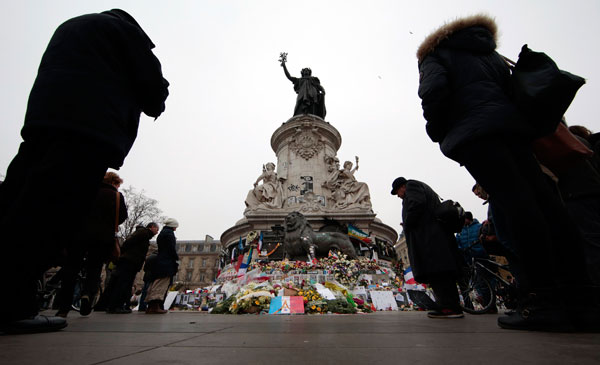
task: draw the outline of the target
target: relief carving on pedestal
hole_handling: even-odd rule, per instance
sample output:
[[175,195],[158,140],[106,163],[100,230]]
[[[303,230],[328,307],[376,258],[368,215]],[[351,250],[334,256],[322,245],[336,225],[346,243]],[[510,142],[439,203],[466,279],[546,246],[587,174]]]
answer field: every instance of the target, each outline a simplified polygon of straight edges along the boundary
[[303,123],[303,127],[297,127],[294,135],[289,145],[290,146],[290,150],[306,160],[308,160],[315,156],[319,151],[324,148],[324,144],[318,132],[318,128],[309,122],[307,123]]

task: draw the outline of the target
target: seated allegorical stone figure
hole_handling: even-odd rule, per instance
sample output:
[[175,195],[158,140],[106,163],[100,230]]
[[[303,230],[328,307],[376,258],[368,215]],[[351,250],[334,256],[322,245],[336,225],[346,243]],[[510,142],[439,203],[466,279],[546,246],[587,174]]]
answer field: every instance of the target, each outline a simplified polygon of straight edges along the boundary
[[343,166],[345,167],[340,171],[339,178],[342,182],[341,187],[345,197],[344,202],[340,204],[342,205],[350,206],[355,205],[366,208],[370,208],[371,206],[369,189],[367,184],[363,182],[358,182],[354,176],[354,172],[358,169],[358,157],[356,157],[356,167],[352,170],[353,164],[351,161],[346,161]]
[[355,208],[364,209],[371,209],[370,194],[367,184],[362,182],[358,182],[354,176],[354,172],[358,169],[358,157],[356,157],[356,166],[353,170],[353,163],[349,161],[345,161],[343,170],[339,168],[339,160],[335,157],[326,157],[326,160],[329,165],[328,170],[329,174],[322,186],[330,191],[329,202],[329,207],[336,209],[351,209]]
[[[263,166],[263,172],[257,179],[254,184],[254,188],[248,193],[245,203],[248,211],[249,210],[260,208],[268,209],[281,208],[283,205],[283,191],[281,181],[279,180],[275,171],[275,163],[270,162]],[[262,181],[262,184],[258,184]]]

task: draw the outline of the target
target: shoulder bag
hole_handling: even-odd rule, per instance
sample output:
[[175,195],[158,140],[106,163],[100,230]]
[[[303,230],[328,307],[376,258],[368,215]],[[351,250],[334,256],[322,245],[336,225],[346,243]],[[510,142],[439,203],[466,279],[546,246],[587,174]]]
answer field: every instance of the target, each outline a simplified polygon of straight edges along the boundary
[[511,77],[513,100],[517,106],[539,133],[538,136],[552,134],[556,129],[566,111],[574,98],[576,93],[581,86],[585,84],[585,79],[581,77],[559,69],[555,62],[545,53],[533,51],[525,44],[522,48],[516,63],[506,57],[502,56],[511,69]]

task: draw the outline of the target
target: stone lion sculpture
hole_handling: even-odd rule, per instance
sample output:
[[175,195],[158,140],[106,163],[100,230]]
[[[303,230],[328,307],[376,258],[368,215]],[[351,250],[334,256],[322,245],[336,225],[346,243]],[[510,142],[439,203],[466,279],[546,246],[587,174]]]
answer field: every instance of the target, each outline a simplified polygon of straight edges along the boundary
[[317,257],[326,257],[330,250],[339,251],[352,259],[356,259],[357,255],[354,247],[348,238],[347,234],[335,232],[314,232],[304,215],[298,212],[292,212],[286,216],[285,220],[284,257],[290,260],[302,260],[308,258],[309,261]]

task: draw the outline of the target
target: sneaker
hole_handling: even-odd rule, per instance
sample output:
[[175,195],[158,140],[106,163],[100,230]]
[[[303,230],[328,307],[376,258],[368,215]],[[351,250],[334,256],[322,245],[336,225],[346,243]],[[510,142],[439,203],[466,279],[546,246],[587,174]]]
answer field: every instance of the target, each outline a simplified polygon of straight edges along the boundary
[[449,318],[447,319],[458,318],[463,318],[464,316],[462,310],[442,309],[439,310],[431,311],[426,315],[430,318],[441,319],[442,319]]
[[85,316],[86,316],[90,314],[92,310],[91,303],[89,296],[83,296],[81,297],[80,306],[80,312],[79,310],[80,315]]

